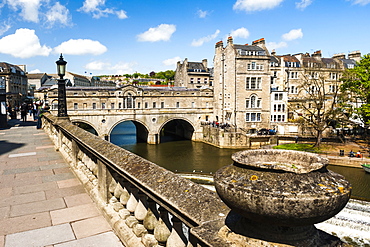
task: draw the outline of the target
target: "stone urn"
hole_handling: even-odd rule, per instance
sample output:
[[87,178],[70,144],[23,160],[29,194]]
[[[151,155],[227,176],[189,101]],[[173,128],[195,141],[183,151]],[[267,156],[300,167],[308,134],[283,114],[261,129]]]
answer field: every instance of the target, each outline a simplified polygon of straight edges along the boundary
[[264,149],[262,150],[248,150],[238,152],[232,155],[234,163],[218,170],[214,176],[215,186],[217,192],[223,201],[235,212],[243,217],[243,221],[249,225],[244,227],[250,233],[255,232],[252,236],[266,238],[271,241],[281,241],[287,238],[293,240],[290,242],[301,241],[306,238],[312,238],[318,234],[314,224],[324,221],[334,216],[344,208],[350,197],[351,185],[344,177],[327,169],[328,160],[316,154],[304,152],[287,150]]

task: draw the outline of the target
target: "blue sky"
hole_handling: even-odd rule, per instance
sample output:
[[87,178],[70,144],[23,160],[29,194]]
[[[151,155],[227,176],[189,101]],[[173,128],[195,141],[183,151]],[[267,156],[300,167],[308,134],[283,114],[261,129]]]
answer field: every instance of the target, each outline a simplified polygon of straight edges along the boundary
[[60,0],[0,0],[0,55],[0,61],[16,64],[26,64],[28,72],[38,72],[55,73],[56,67],[55,63],[61,52],[67,62],[67,70],[74,73],[98,75],[107,74],[121,74],[138,72],[146,74],[155,71],[176,70],[176,62],[186,58],[190,61],[200,61],[207,58],[211,67],[215,43],[232,35],[236,44],[245,44],[261,38],[265,38],[268,48],[273,49],[279,54],[322,51],[324,57],[330,57],[337,53],[346,53],[360,49],[363,55],[369,53],[370,27],[370,0],[215,0],[211,1],[201,0],[172,1],[156,0],[149,1],[117,0]]

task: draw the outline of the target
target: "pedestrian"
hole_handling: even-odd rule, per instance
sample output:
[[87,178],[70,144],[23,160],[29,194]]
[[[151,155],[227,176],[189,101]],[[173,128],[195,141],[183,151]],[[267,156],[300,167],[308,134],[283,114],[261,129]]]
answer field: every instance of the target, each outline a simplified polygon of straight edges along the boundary
[[41,104],[38,109],[37,116],[37,124],[36,128],[39,129],[43,128],[42,127],[42,116],[45,112],[49,112],[50,107],[46,104],[44,105],[46,106],[42,107]]
[[24,102],[21,106],[20,110],[21,112],[21,120],[25,122],[27,117],[27,104],[25,103]]

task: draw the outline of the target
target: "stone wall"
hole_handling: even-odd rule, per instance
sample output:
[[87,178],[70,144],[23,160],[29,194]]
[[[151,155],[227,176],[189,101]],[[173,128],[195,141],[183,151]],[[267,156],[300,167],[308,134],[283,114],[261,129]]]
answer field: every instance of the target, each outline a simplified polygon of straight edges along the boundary
[[181,246],[187,247],[196,246],[231,246],[218,236],[218,232],[230,210],[215,193],[199,185],[181,177],[138,156],[114,145],[90,133],[85,131],[70,123],[69,119],[59,119],[51,114],[45,113],[43,119],[43,127],[54,143],[56,148],[63,156],[95,202],[124,244],[129,247],[145,247],[162,245],[174,247]]

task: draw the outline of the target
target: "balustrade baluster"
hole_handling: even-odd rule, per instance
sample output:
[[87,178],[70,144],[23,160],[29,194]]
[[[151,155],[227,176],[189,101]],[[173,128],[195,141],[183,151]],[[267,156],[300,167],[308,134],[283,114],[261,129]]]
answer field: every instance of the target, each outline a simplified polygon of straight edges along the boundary
[[150,198],[149,197],[147,201],[148,203],[148,208],[147,213],[144,219],[143,223],[145,227],[148,231],[149,233],[153,234],[155,228],[158,223],[159,215],[159,213],[156,206],[157,206],[156,202],[154,201]]
[[137,190],[135,186],[134,185],[130,185],[130,191],[129,189],[130,196],[129,200],[127,202],[126,207],[133,216],[134,213],[138,203],[138,199]]
[[186,247],[186,243],[188,242],[183,232],[181,220],[174,216],[172,216],[172,220],[173,226],[171,233],[167,241],[167,246],[180,247]]
[[147,232],[147,231],[143,224],[143,221],[147,213],[147,198],[145,194],[142,191],[138,190],[138,196],[139,200],[134,213],[135,218],[137,219],[139,223],[134,226],[133,230],[136,236],[141,237],[148,233]]
[[171,228],[172,228],[169,221],[169,217],[168,213],[166,209],[160,206],[158,210],[159,210],[160,214],[160,218],[157,225],[154,230],[154,235],[160,246],[166,246],[167,239],[168,239],[171,233]]

